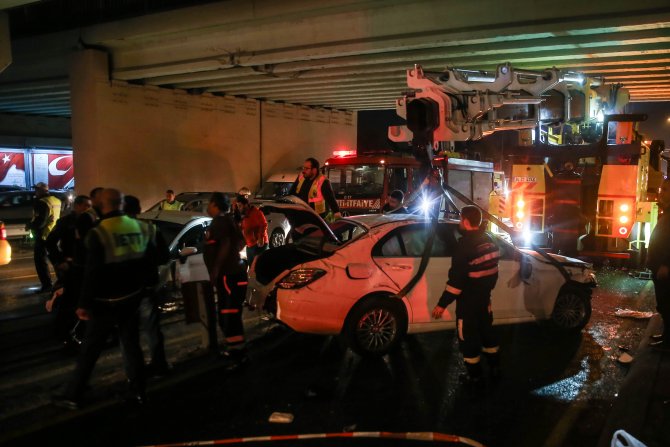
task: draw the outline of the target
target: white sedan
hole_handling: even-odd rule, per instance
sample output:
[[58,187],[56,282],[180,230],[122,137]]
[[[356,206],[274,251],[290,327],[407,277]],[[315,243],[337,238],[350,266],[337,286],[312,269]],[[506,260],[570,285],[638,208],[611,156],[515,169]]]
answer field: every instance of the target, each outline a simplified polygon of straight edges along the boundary
[[[261,304],[267,298],[277,300],[277,318],[297,332],[332,335],[342,334],[350,347],[360,354],[382,354],[388,352],[405,334],[443,330],[455,327],[455,303],[448,307],[440,320],[431,319],[431,312],[444,289],[454,248],[459,237],[457,221],[447,220],[438,222],[435,227],[428,221],[419,217],[403,215],[364,215],[339,220],[329,226],[305,204],[284,202],[264,205],[286,215],[297,234],[293,235],[295,243],[268,251],[257,258],[250,279],[250,301]],[[538,320],[551,320],[557,327],[569,330],[579,330],[585,326],[591,315],[590,291],[595,284],[595,275],[590,265],[579,260],[527,250],[522,251],[496,237],[501,250],[498,282],[491,295],[495,324],[506,324]],[[425,270],[414,287],[402,297],[397,294],[417,275],[428,237],[433,230],[435,237]]]

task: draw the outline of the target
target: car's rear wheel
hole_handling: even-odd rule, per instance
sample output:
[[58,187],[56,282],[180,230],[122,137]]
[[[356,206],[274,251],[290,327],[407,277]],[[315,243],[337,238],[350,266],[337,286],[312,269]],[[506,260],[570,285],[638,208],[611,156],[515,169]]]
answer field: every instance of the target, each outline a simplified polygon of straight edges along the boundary
[[592,309],[589,297],[585,294],[571,288],[568,288],[561,291],[557,297],[551,317],[552,324],[561,330],[574,331],[581,330],[588,322],[590,318]]
[[276,248],[285,244],[285,236],[283,230],[276,228],[272,233],[270,237],[270,241],[269,242],[270,248]]
[[364,299],[354,306],[346,320],[343,330],[343,335],[348,346],[355,352],[361,355],[384,355],[394,348],[407,331],[407,316],[402,302],[394,298],[381,296],[375,296]]

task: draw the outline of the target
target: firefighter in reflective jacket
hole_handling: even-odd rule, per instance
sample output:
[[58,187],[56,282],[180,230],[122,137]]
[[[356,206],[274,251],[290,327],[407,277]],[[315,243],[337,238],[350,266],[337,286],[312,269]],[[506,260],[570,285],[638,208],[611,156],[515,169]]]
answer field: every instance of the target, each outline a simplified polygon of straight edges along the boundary
[[490,237],[481,228],[481,211],[473,206],[466,206],[461,211],[460,229],[463,235],[459,240],[453,258],[445,290],[431,314],[436,319],[440,319],[448,305],[456,301],[457,328],[459,345],[467,370],[467,376],[462,377],[469,385],[478,385],[482,376],[482,370],[479,353],[483,352],[487,358],[491,372],[491,377],[496,378],[499,374],[498,341],[492,327],[493,317],[490,296],[498,277],[499,249]]
[[117,326],[130,387],[129,401],[142,404],[145,400],[144,361],[139,342],[138,309],[142,297],[157,283],[158,277],[156,266],[156,247],[153,227],[145,223],[122,214],[123,195],[116,189],[104,189],[101,194],[102,216],[97,226],[88,232],[85,243],[87,250],[83,283],[77,313],[80,319],[88,321],[87,331],[73,376],[69,382],[64,396],[54,403],[67,408],[76,408],[80,400],[91,373],[111,331]]
[[313,158],[309,158],[305,160],[301,173],[292,186],[289,195],[295,195],[307,203],[318,214],[324,219],[328,214],[328,209],[332,212],[334,219],[341,218],[341,214],[330,183],[324,175],[319,173],[319,162]]

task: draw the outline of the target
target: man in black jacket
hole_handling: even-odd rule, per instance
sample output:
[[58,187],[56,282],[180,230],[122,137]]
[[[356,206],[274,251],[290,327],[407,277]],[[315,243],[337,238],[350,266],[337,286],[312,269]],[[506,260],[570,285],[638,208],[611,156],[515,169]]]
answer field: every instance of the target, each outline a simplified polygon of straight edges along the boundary
[[658,201],[659,207],[663,212],[654,229],[651,236],[647,259],[648,268],[652,271],[652,275],[655,291],[657,309],[663,320],[664,330],[662,334],[656,334],[652,336],[653,340],[650,345],[665,349],[670,349],[670,179],[666,179],[662,184]]
[[106,189],[101,192],[102,215],[98,225],[91,229],[86,237],[86,253],[85,272],[77,312],[78,318],[88,321],[87,331],[74,373],[63,396],[55,401],[58,406],[74,409],[78,407],[90,375],[112,329],[117,326],[124,353],[125,369],[128,376],[130,388],[129,401],[142,404],[145,400],[144,366],[143,355],[139,344],[138,309],[141,298],[145,295],[146,289],[155,285],[158,279],[156,264],[156,248],[153,227],[143,222],[124,215],[122,211],[123,196],[119,190]]
[[73,203],[73,211],[67,215],[60,218],[46,240],[46,246],[50,261],[55,268],[58,279],[53,297],[46,303],[47,311],[55,310],[55,328],[57,337],[62,340],[66,348],[72,348],[78,346],[78,338],[72,336],[71,332],[77,326],[77,337],[84,333],[78,326],[79,321],[75,313],[79,294],[79,285],[81,280],[74,265],[76,248],[76,223],[79,216],[91,207],[91,202],[88,196],[81,195],[76,197]]
[[461,211],[460,229],[463,235],[459,240],[455,249],[446,287],[438,303],[432,311],[433,318],[440,319],[448,305],[456,301],[457,330],[459,345],[467,371],[467,376],[463,377],[464,381],[474,389],[481,383],[482,367],[480,361],[480,352],[484,353],[488,361],[492,377],[499,376],[498,341],[492,327],[493,317],[490,296],[498,278],[499,249],[495,243],[480,227],[482,218],[480,210],[473,206],[466,206]]

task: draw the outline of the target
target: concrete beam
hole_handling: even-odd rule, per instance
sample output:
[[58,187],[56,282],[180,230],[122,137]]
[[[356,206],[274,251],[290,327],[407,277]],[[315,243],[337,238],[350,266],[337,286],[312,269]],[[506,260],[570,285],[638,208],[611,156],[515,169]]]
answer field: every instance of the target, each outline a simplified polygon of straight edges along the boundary
[[9,22],[8,15],[4,12],[0,10],[0,73],[4,71],[12,62],[12,55],[10,43],[10,35]]

